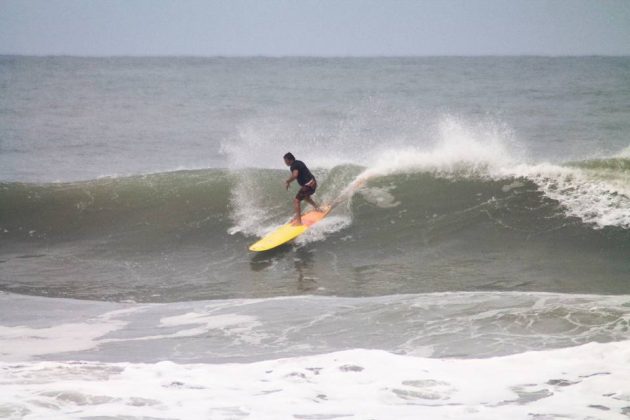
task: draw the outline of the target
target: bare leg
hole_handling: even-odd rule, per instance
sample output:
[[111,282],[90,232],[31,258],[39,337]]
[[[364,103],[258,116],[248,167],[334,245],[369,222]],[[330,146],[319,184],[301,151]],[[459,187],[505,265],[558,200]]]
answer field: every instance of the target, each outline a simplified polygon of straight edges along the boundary
[[294,224],[298,226],[302,224],[301,219],[301,204],[299,199],[295,198],[294,201],[294,208],[296,215],[295,219],[294,220]]
[[314,209],[321,212],[322,211],[318,204],[313,201],[310,196],[308,197],[306,197],[305,200],[306,201],[313,207],[316,208]]

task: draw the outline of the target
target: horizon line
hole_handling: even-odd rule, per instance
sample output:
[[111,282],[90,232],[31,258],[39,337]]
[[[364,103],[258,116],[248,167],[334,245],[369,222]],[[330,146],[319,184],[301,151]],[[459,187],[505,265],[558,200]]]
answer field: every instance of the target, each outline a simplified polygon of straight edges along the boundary
[[270,58],[274,59],[291,58],[319,58],[342,59],[346,58],[350,59],[355,58],[504,58],[515,58],[519,57],[528,58],[585,58],[592,57],[619,58],[630,57],[630,54],[556,54],[525,53],[521,54],[420,54],[398,55],[375,54],[373,55],[354,55],[350,54],[346,55],[333,55],[271,54],[216,54],[212,55],[198,54],[149,54],[145,55],[123,54],[97,54],[93,55],[71,54],[34,54],[8,53],[0,52],[0,57],[46,58]]

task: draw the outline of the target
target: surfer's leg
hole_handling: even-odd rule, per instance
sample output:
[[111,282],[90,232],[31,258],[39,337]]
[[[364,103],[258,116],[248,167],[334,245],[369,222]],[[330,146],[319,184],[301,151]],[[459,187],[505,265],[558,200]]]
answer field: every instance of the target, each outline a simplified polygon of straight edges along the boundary
[[294,202],[294,208],[296,215],[296,216],[294,220],[294,224],[298,226],[302,224],[301,219],[301,200],[295,197]]
[[309,196],[305,198],[305,202],[306,200],[311,206],[315,208],[315,210],[320,212],[322,211],[318,204]]

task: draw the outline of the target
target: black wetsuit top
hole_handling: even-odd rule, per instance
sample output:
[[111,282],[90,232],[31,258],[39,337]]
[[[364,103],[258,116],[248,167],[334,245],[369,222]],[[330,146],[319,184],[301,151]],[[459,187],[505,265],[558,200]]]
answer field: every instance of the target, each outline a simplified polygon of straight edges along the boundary
[[310,171],[302,161],[296,160],[291,164],[290,168],[291,174],[294,170],[298,170],[298,175],[297,179],[299,186],[303,186],[314,178]]

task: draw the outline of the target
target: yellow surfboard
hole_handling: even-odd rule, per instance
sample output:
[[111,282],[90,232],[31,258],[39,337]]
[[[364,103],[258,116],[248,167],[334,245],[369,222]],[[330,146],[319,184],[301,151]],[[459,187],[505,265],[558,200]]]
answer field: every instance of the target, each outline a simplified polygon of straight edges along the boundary
[[290,223],[284,225],[271,232],[249,247],[249,251],[256,251],[256,252],[269,250],[281,245],[294,239],[306,231],[307,229],[327,216],[331,209],[331,206],[322,206],[323,211],[309,211],[301,216],[302,221],[302,225],[297,226]]
[[339,196],[326,206],[322,206],[322,211],[310,211],[302,215],[302,225],[298,226],[288,223],[271,232],[249,247],[249,251],[257,251],[255,252],[270,250],[294,239],[306,231],[313,225],[327,216],[333,208],[352,197],[355,191],[364,186],[368,179],[368,176],[364,175],[357,178],[344,189]]

